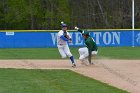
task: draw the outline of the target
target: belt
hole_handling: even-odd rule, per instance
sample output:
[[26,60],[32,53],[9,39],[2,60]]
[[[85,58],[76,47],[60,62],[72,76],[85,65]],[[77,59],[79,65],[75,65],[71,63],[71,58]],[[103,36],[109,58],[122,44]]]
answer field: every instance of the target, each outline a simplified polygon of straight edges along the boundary
[[57,44],[60,45],[66,45],[64,44]]
[[92,50],[94,51],[98,51],[98,49],[94,49],[96,50]]

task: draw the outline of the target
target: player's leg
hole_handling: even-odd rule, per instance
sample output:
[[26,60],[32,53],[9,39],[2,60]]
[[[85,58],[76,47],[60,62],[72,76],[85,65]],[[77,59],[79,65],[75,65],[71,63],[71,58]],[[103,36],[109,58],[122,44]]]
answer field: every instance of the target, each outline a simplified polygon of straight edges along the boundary
[[98,53],[98,51],[92,51],[92,55],[97,55]]
[[80,49],[78,50],[80,55],[79,59],[83,59],[87,57],[88,57],[88,48],[86,47],[82,48],[78,48]]
[[67,57],[65,51],[64,52],[64,47],[59,45],[58,44],[58,49],[60,54],[62,58],[66,58]]
[[[88,49],[87,47],[83,47],[85,48],[81,48],[77,51],[79,51],[80,57],[79,58],[82,63],[83,64],[87,64],[85,65],[89,64],[88,57],[89,56]],[[96,54],[97,56],[98,51],[92,51],[92,57],[93,55],[95,59]],[[93,62],[90,63],[93,64]]]
[[79,50],[78,51],[80,56],[81,56],[85,53],[84,48],[79,48]]
[[98,51],[92,51],[92,56],[93,60],[92,64],[94,64],[96,57],[96,56],[98,53]]
[[68,45],[65,45],[64,48],[64,50],[66,54],[70,59],[72,63],[73,67],[75,67],[76,66],[74,61],[74,57],[73,57],[72,53],[71,53],[69,48]]
[[78,48],[80,49],[78,50],[80,55],[79,59],[82,63],[83,64],[88,65],[89,64],[88,59],[88,54],[89,56],[88,52],[88,48],[86,47],[82,48]]

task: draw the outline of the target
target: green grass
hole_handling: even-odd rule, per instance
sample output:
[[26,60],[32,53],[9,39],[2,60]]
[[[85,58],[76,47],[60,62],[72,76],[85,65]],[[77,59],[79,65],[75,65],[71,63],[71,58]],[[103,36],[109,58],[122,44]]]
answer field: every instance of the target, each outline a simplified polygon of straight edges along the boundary
[[57,48],[12,48],[8,49],[4,48],[6,49],[0,49],[0,59],[52,59],[50,58],[55,59],[61,58],[60,57],[60,56]]
[[69,70],[37,70],[13,69],[0,69],[0,93],[129,93],[125,91],[124,91],[108,85],[104,83],[99,82],[99,81],[88,78],[76,73]]
[[[85,77],[74,72],[67,70],[33,70],[13,69],[0,69],[0,93],[127,93],[127,92],[108,85],[92,79],[90,78]],[[60,55],[57,48],[15,48],[11,49],[0,49],[0,59],[61,59]],[[104,58],[123,59],[140,59],[140,47],[134,47],[136,48],[128,47],[99,47],[98,59],[99,58]],[[70,48],[71,52],[77,60],[79,56],[78,52],[78,48]]]
[[[0,49],[0,59],[61,59],[61,57],[59,53],[57,48],[14,48],[12,49]],[[122,59],[140,59],[140,47],[133,47],[135,48],[129,47],[99,47],[98,57],[99,59],[101,58],[105,58]],[[79,57],[78,48],[70,48],[71,51],[74,57],[74,58],[78,59]]]
[[103,48],[99,48],[99,58],[105,57],[109,58],[118,59],[140,59],[140,47],[133,47],[135,48],[131,47],[101,47]]

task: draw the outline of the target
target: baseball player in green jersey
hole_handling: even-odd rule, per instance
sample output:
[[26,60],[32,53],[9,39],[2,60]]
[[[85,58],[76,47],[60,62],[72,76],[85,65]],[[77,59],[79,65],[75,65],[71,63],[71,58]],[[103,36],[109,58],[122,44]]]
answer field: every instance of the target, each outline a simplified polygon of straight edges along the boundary
[[97,55],[98,51],[98,48],[95,41],[94,40],[89,34],[89,32],[87,31],[82,30],[77,27],[75,27],[76,30],[81,33],[85,41],[85,43],[86,47],[80,48],[79,47],[79,51],[80,57],[79,58],[82,63],[83,64],[87,64],[85,65],[92,64],[94,63],[92,61],[91,63],[91,58],[93,55]]

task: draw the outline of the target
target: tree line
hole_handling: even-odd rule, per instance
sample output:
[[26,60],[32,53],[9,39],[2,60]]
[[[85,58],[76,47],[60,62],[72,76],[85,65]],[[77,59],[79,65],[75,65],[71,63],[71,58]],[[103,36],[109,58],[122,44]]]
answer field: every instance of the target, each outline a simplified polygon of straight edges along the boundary
[[[112,28],[126,29],[131,28],[132,18],[132,0],[0,0],[0,29],[2,30],[6,30],[10,29],[12,30],[16,29],[16,30],[20,29],[27,30],[38,30],[57,29],[61,29],[60,22],[62,21],[66,22],[69,26],[69,29],[73,29],[74,26],[79,26],[80,28],[89,29],[104,29],[109,28],[114,29]],[[140,28],[140,2],[139,0],[135,0],[135,26],[136,28]]]

